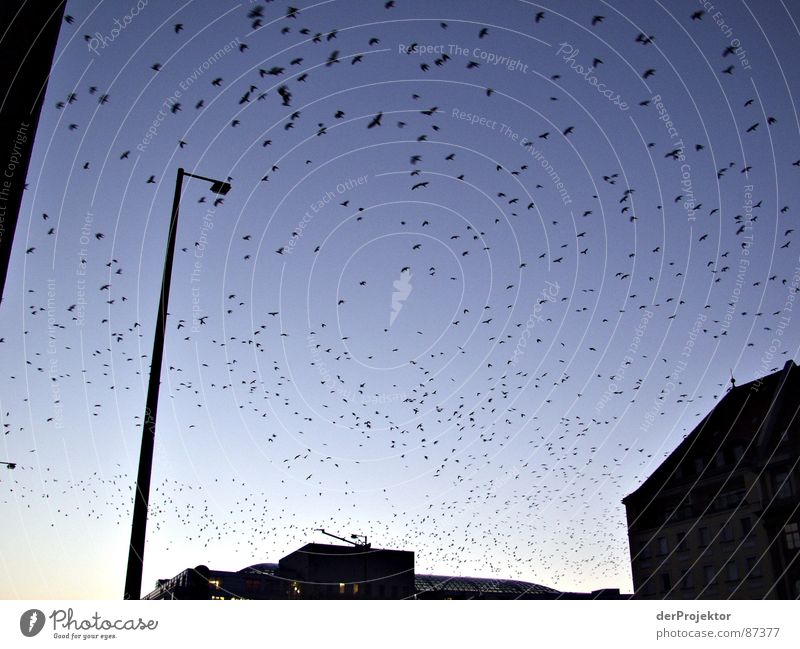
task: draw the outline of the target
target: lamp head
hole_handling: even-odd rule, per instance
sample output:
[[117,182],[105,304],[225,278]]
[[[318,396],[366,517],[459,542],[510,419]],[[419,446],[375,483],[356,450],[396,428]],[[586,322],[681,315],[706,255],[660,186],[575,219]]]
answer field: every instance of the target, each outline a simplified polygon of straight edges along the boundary
[[211,191],[222,196],[226,195],[230,191],[231,187],[230,183],[219,181],[214,181],[211,185]]

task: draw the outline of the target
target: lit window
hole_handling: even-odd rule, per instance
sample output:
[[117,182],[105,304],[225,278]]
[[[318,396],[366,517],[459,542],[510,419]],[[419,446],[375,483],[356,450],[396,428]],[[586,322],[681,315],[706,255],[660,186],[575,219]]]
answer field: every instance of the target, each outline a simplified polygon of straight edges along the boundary
[[345,592],[345,583],[339,583],[339,592],[340,594],[344,594]]
[[211,596],[211,599],[214,600],[225,600],[225,597],[223,596]]
[[354,594],[358,594],[359,590],[359,583],[358,585],[357,583],[353,585],[353,592]]
[[209,582],[209,586],[214,588],[219,589],[221,585],[221,581],[218,579],[210,579]]
[[787,548],[790,550],[795,550],[800,549],[800,526],[796,523],[789,523],[784,528],[784,530]]

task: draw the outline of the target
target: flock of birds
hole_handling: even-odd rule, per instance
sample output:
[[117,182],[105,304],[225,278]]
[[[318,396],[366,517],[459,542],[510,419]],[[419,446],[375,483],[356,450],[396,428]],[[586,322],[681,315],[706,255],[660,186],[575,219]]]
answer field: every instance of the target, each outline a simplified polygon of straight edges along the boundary
[[[628,553],[620,498],[643,480],[680,439],[619,428],[643,391],[661,390],[662,423],[680,412],[699,420],[725,391],[725,380],[710,391],[680,380],[674,393],[664,389],[679,352],[644,343],[635,360],[625,364],[609,343],[617,334],[626,344],[644,313],[653,339],[666,335],[672,320],[706,314],[699,338],[709,347],[724,344],[726,309],[734,304],[736,321],[753,332],[745,344],[759,355],[776,327],[787,294],[793,296],[794,208],[754,197],[751,214],[731,214],[712,190],[697,186],[690,246],[647,245],[632,236],[626,253],[611,256],[601,277],[578,266],[607,253],[600,220],[608,218],[617,234],[645,229],[688,200],[685,193],[665,197],[665,205],[642,204],[627,178],[638,176],[611,164],[592,179],[604,198],[574,195],[576,208],[541,211],[552,184],[529,152],[568,140],[579,147],[592,147],[589,122],[528,132],[504,163],[475,160],[456,142],[468,132],[447,116],[448,88],[420,82],[399,111],[388,105],[363,117],[356,108],[331,106],[327,122],[308,118],[317,76],[357,85],[359,68],[380,65],[373,51],[393,38],[389,23],[364,38],[357,29],[317,28],[313,12],[269,3],[240,10],[249,32],[237,48],[247,62],[226,61],[231,75],[216,72],[171,106],[176,160],[193,153],[190,123],[211,106],[227,101],[232,115],[224,129],[249,129],[256,104],[283,118],[254,147],[265,163],[250,180],[242,169],[231,183],[272,186],[338,153],[324,141],[342,132],[368,143],[403,139],[403,160],[387,147],[385,171],[368,182],[400,200],[410,201],[407,217],[378,216],[358,189],[325,208],[324,221],[263,236],[256,228],[231,235],[222,307],[195,317],[185,305],[171,308],[160,417],[168,419],[167,399],[178,414],[177,431],[188,440],[214,429],[213,420],[226,421],[231,429],[214,432],[220,458],[247,444],[248,466],[219,462],[200,481],[163,476],[153,487],[149,544],[165,550],[192,548],[194,558],[173,557],[176,569],[213,560],[218,549],[240,553],[243,564],[275,559],[306,540],[314,527],[363,532],[381,546],[415,549],[419,571],[523,577],[556,587],[610,586],[627,574]],[[86,416],[108,423],[143,407],[151,338],[136,315],[149,309],[156,289],[135,293],[136,251],[108,244],[113,221],[94,220],[92,238],[88,272],[86,328],[98,334],[76,336],[80,302],[61,303],[50,326],[63,354],[79,358],[50,374],[47,336],[33,339],[33,331],[47,331],[46,287],[26,285],[23,332],[6,315],[0,343],[24,341],[25,367],[6,366],[6,380],[22,397],[1,402],[6,449],[35,438],[37,446],[62,445],[59,417],[42,404],[52,397],[27,391],[26,384],[72,386],[86,395]],[[49,506],[54,530],[65,517],[129,525],[135,472],[133,453],[105,462],[84,477],[37,464],[35,448],[2,483],[1,505]],[[440,54],[407,58],[421,79],[467,69],[488,113],[500,98],[499,80],[482,60]],[[730,295],[749,231],[777,218],[773,263],[748,274],[742,291],[765,296],[755,310],[735,304]],[[114,104],[114,92],[84,81],[55,104],[60,140],[81,132],[83,117]],[[52,216],[59,206],[54,203],[33,220],[25,247],[25,265],[45,264],[68,213]],[[394,235],[386,259],[399,259],[397,267],[342,269],[334,261],[377,232]],[[782,138],[781,123],[757,97],[746,96],[736,108],[745,138]],[[646,148],[658,162],[690,161],[694,169],[708,168],[710,141],[679,148],[659,145],[666,133],[658,123]],[[412,200],[454,202],[463,188],[480,187],[491,215],[453,220],[435,206],[422,210]],[[171,180],[147,169],[133,137],[111,160],[144,192]],[[284,268],[330,296],[317,302],[252,290]],[[503,29],[444,19],[437,24],[442,33],[502,49]],[[755,167],[742,159],[714,169],[721,193],[740,196]],[[658,37],[624,27],[638,48],[642,80],[658,79]],[[720,70],[734,98],[752,86],[729,62],[729,49],[720,54]],[[412,277],[395,326],[388,323],[393,280]],[[554,86],[580,84],[557,60],[539,64]],[[560,19],[547,11],[532,11],[527,29],[541,37]],[[190,264],[202,242],[179,239],[178,264]],[[619,18],[587,12],[585,26],[600,33]],[[139,414],[117,422],[131,445],[142,424]],[[279,38],[304,42],[299,54],[273,55]],[[177,40],[196,27],[185,18],[168,29]],[[234,199],[208,195],[199,201],[222,211]],[[688,30],[710,21],[702,9],[685,17]],[[414,309],[420,295],[439,295],[429,312]],[[167,75],[171,64],[152,60],[147,75]],[[780,152],[775,164],[782,170],[800,165]],[[92,173],[101,160],[84,159],[78,172]],[[400,14],[405,3],[389,1],[382,8]],[[613,384],[611,400],[598,407],[600,394]],[[544,103],[565,102],[566,94],[555,91]],[[271,154],[275,150],[288,151],[304,137],[298,154]],[[611,65],[594,56],[593,67],[599,71]],[[635,363],[639,377],[619,369]],[[546,278],[558,291],[541,292]],[[496,266],[491,287],[482,279]],[[519,251],[507,243],[518,232]],[[652,111],[649,96],[637,108]],[[227,441],[240,428],[243,441]],[[777,355],[766,371],[782,366]]]

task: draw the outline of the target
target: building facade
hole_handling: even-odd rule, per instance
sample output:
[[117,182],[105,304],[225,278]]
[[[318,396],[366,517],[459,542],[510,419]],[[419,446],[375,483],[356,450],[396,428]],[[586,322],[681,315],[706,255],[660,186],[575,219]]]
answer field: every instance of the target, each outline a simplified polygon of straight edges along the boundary
[[791,360],[780,371],[740,386],[733,385],[715,407],[638,489],[623,499],[626,509],[635,598],[652,599],[794,599],[800,597],[800,427],[798,420],[800,397],[800,368]]

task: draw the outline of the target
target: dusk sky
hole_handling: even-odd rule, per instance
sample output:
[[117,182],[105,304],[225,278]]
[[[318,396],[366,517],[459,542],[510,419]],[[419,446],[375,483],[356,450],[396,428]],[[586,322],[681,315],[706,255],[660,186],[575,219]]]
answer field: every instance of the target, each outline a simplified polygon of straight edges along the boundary
[[759,378],[798,358],[800,259],[800,122],[793,99],[800,90],[798,4],[770,0],[565,2],[332,0],[316,2],[69,1],[38,130],[0,316],[0,460],[18,462],[17,469],[0,471],[0,597],[121,599],[146,390],[170,212],[178,168],[233,185],[221,202],[203,180],[186,179],[181,203],[158,418],[142,591],[198,563],[228,571],[282,557],[307,542],[330,540],[313,529],[367,535],[374,547],[414,550],[417,572],[524,579],[562,590],[632,589],[623,497],[638,487],[731,386]]

